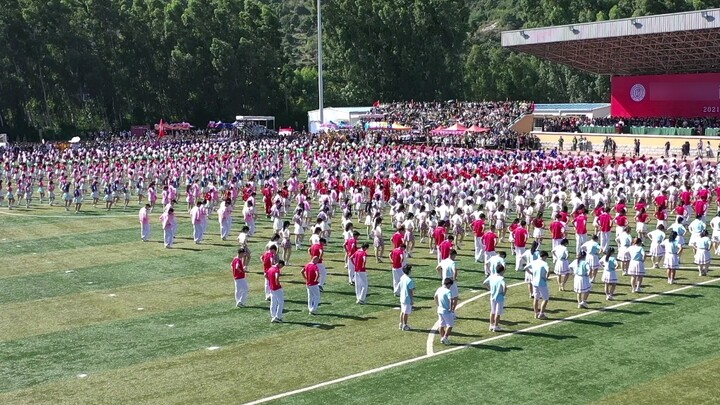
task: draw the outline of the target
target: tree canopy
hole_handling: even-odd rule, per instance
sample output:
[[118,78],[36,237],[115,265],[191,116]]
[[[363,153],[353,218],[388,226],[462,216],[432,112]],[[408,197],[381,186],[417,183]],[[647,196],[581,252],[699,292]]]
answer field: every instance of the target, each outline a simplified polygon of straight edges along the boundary
[[[114,129],[160,120],[186,120],[199,124],[215,119],[227,120],[237,114],[274,114],[281,123],[303,126],[306,111],[317,107],[317,92],[315,0],[0,0],[0,131],[33,134],[41,129],[47,133],[71,133],[103,128]],[[587,74],[502,49],[499,34],[501,30],[592,21],[715,7],[719,1],[685,0],[335,0],[323,2],[326,105],[368,104],[375,100],[524,99],[539,101],[606,101],[609,97],[609,79]]]

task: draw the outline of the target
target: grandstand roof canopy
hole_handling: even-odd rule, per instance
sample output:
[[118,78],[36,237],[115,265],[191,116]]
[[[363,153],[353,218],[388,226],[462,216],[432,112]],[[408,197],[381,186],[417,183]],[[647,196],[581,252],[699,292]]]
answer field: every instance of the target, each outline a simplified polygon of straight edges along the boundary
[[600,22],[508,31],[502,33],[502,45],[510,49],[534,55],[541,58],[593,73],[607,75],[634,75],[720,72],[720,8],[698,11],[631,18]]

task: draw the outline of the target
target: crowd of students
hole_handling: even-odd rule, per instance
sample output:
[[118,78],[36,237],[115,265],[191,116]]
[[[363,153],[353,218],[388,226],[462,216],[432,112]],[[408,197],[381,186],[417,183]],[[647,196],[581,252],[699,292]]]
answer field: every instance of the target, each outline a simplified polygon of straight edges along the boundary
[[[369,286],[368,259],[382,264],[388,258],[393,277],[393,290],[402,308],[398,328],[406,331],[415,300],[412,259],[424,254],[437,259],[438,289],[434,294],[442,343],[449,343],[461,282],[456,256],[459,249],[473,249],[475,262],[486,273],[491,307],[490,330],[499,331],[507,287],[502,274],[507,271],[507,253],[498,251],[499,244],[509,242],[517,271],[524,271],[537,319],[546,319],[551,272],[557,276],[559,294],[565,291],[571,274],[578,307],[588,308],[588,295],[600,271],[605,297],[612,301],[621,274],[629,276],[632,292],[642,292],[647,259],[653,267],[664,266],[668,282],[674,284],[683,249],[692,249],[699,275],[707,275],[713,255],[720,254],[720,216],[709,218],[708,211],[716,208],[720,185],[716,183],[716,167],[698,159],[690,161],[663,158],[611,159],[599,154],[573,155],[444,147],[360,145],[298,138],[294,140],[181,139],[129,140],[94,144],[63,150],[50,147],[3,152],[0,164],[0,204],[32,208],[39,204],[57,205],[80,214],[90,202],[98,209],[129,209],[137,198],[142,241],[148,241],[158,214],[165,246],[172,249],[178,222],[188,220],[177,212],[188,211],[194,243],[203,243],[206,235],[217,234],[224,240],[235,238],[233,228],[241,224],[232,270],[236,285],[236,306],[243,307],[248,297],[247,268],[259,258],[265,277],[265,295],[270,302],[271,322],[283,322],[282,269],[292,261],[306,262],[301,273],[306,281],[309,314],[318,312],[328,273],[324,260],[326,243],[342,243],[348,279],[359,305],[366,303]],[[274,232],[261,255],[249,249],[259,221],[269,221]],[[293,252],[307,249],[307,256],[296,259]],[[576,240],[574,253],[567,250],[572,237]],[[635,229],[630,229],[632,207]],[[207,226],[213,219],[219,226]]]

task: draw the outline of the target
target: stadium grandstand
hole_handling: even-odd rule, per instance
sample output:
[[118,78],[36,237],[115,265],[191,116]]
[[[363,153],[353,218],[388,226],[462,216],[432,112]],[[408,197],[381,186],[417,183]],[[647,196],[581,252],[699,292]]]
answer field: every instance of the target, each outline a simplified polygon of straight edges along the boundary
[[[507,31],[502,33],[501,41],[504,47],[591,73],[611,76],[611,104],[609,117],[589,117],[585,114],[577,114],[578,119],[546,117],[540,125],[536,117],[535,129],[563,127],[563,132],[580,132],[594,142],[600,141],[610,134],[616,139],[620,150],[634,146],[636,139],[641,139],[650,153],[670,142],[673,149],[679,149],[686,141],[695,142],[709,135],[718,135],[720,126],[720,63],[717,57],[720,53],[720,9],[637,17],[609,21]],[[536,131],[545,146],[558,145],[559,134]]]

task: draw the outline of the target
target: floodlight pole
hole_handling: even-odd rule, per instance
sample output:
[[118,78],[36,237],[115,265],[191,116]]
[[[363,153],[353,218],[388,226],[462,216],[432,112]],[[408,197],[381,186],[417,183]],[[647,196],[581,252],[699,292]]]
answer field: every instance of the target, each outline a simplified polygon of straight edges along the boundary
[[319,95],[318,93],[319,115],[320,125],[324,124],[324,99],[323,76],[323,58],[322,35],[322,23],[321,0],[317,0],[317,30],[318,72],[318,87]]

